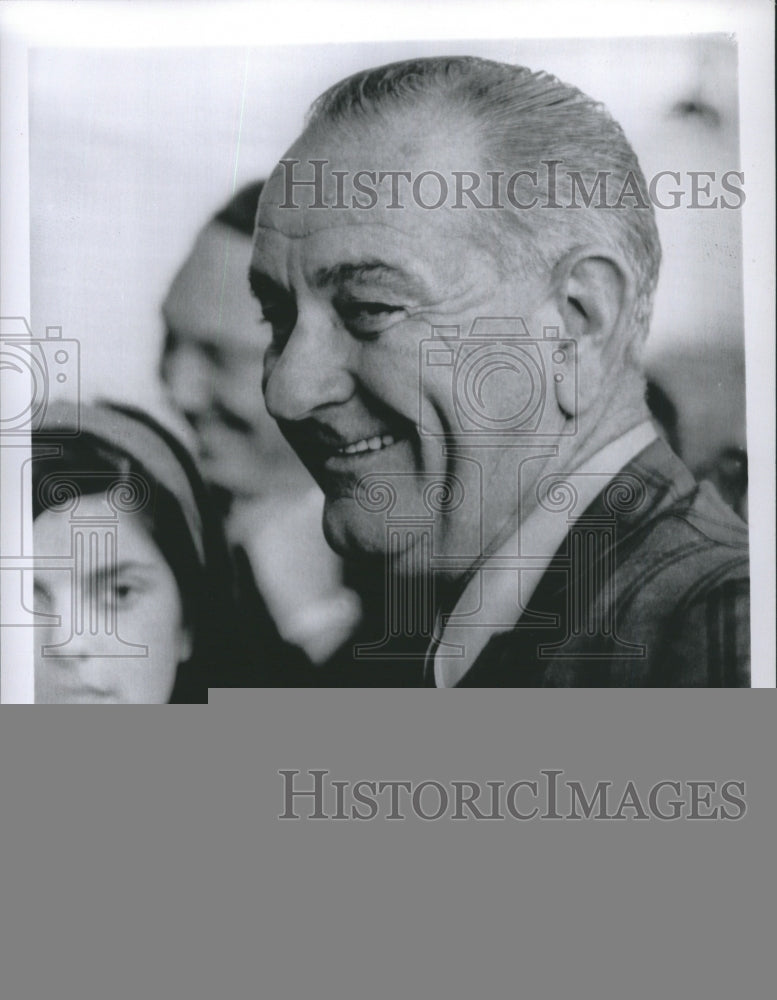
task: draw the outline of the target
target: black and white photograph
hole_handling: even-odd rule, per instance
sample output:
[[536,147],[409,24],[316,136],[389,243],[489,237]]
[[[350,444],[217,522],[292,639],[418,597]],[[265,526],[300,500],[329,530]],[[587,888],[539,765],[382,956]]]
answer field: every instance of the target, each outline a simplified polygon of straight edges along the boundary
[[[310,42],[194,43],[42,39],[26,51],[29,310],[2,309],[4,484],[20,513],[2,541],[3,631],[19,652],[2,663],[7,699],[53,704],[208,702],[208,690],[228,687],[629,688],[774,686],[767,586],[750,595],[754,554],[768,565],[770,415],[750,376],[773,355],[773,336],[745,295],[773,248],[744,239],[743,218],[763,189],[743,138],[743,45],[732,31],[689,31],[534,35],[506,16],[497,37],[418,37]],[[751,597],[758,601],[759,626],[751,628]]]
[[[0,18],[0,998],[6,1000],[772,1000],[776,973],[775,581],[775,163],[774,0],[1,0]],[[59,705],[135,705],[131,712],[42,710]]]

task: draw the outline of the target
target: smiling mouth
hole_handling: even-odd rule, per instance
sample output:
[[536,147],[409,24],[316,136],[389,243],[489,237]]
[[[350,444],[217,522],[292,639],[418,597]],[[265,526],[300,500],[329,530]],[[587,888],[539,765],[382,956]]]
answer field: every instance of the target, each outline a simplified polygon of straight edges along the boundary
[[387,456],[403,446],[412,446],[416,435],[416,429],[413,422],[394,414],[385,414],[382,419],[372,414],[373,419],[353,420],[351,428],[339,428],[311,419],[298,422],[279,422],[283,434],[325,492],[336,482],[340,488],[342,478],[359,474],[358,470],[371,462],[378,462],[382,452]]
[[377,452],[396,444],[398,439],[391,434],[383,434],[360,439],[337,449],[335,454],[341,456],[351,456],[373,452]]

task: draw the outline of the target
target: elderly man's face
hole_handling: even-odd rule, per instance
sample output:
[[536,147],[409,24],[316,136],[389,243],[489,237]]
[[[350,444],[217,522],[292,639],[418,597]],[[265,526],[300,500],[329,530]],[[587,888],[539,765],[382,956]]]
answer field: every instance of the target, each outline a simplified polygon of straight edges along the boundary
[[251,250],[250,238],[216,222],[203,229],[192,252],[175,278],[162,308],[167,332],[160,371],[174,405],[184,415],[194,431],[199,459],[206,479],[232,496],[251,496],[267,489],[268,479],[279,465],[293,459],[273,420],[268,416],[259,388],[262,375],[262,358],[269,340],[269,327],[261,322],[246,279]]
[[[282,208],[286,195],[283,170],[278,169],[266,187],[261,202],[251,270],[252,285],[274,330],[265,359],[265,395],[268,408],[326,494],[324,528],[331,545],[343,554],[384,555],[390,550],[408,571],[419,565],[413,524],[434,522],[434,556],[445,557],[454,576],[513,523],[530,461],[518,475],[519,460],[550,453],[532,437],[484,436],[484,431],[510,429],[513,417],[531,408],[542,415],[537,431],[554,440],[565,420],[554,400],[538,406],[553,347],[541,343],[535,365],[513,366],[496,338],[483,340],[487,357],[455,371],[455,364],[472,356],[464,343],[476,318],[523,317],[533,338],[541,337],[548,310],[548,276],[520,277],[473,208],[424,210],[405,195],[403,209],[390,209],[391,193],[386,185],[375,209]],[[449,177],[453,170],[479,170],[477,142],[459,127],[455,135],[432,121],[366,126],[364,136],[303,136],[287,155],[298,160],[295,177],[312,177],[311,159],[328,159],[328,170],[347,171],[342,198],[350,207],[350,178],[358,170],[437,170]],[[297,205],[309,205],[313,195],[309,189],[296,189]],[[326,200],[335,201],[335,189],[329,186]],[[502,334],[511,324],[495,324]]]

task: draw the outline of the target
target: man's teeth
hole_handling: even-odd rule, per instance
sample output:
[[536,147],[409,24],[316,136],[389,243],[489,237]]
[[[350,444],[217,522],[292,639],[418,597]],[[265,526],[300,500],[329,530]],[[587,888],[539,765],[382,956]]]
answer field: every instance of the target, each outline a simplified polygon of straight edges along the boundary
[[369,451],[378,451],[395,443],[395,438],[389,434],[379,436],[374,436],[370,438],[360,440],[350,444],[338,450],[338,454],[351,455]]

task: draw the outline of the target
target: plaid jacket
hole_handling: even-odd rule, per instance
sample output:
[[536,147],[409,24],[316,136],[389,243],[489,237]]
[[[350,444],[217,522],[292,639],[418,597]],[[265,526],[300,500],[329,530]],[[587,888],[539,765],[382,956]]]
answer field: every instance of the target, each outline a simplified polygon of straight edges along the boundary
[[749,571],[747,526],[724,504],[710,483],[697,484],[688,470],[663,441],[656,441],[626,466],[576,522],[550,564],[520,620],[512,630],[493,635],[458,686],[563,687],[749,687]]

